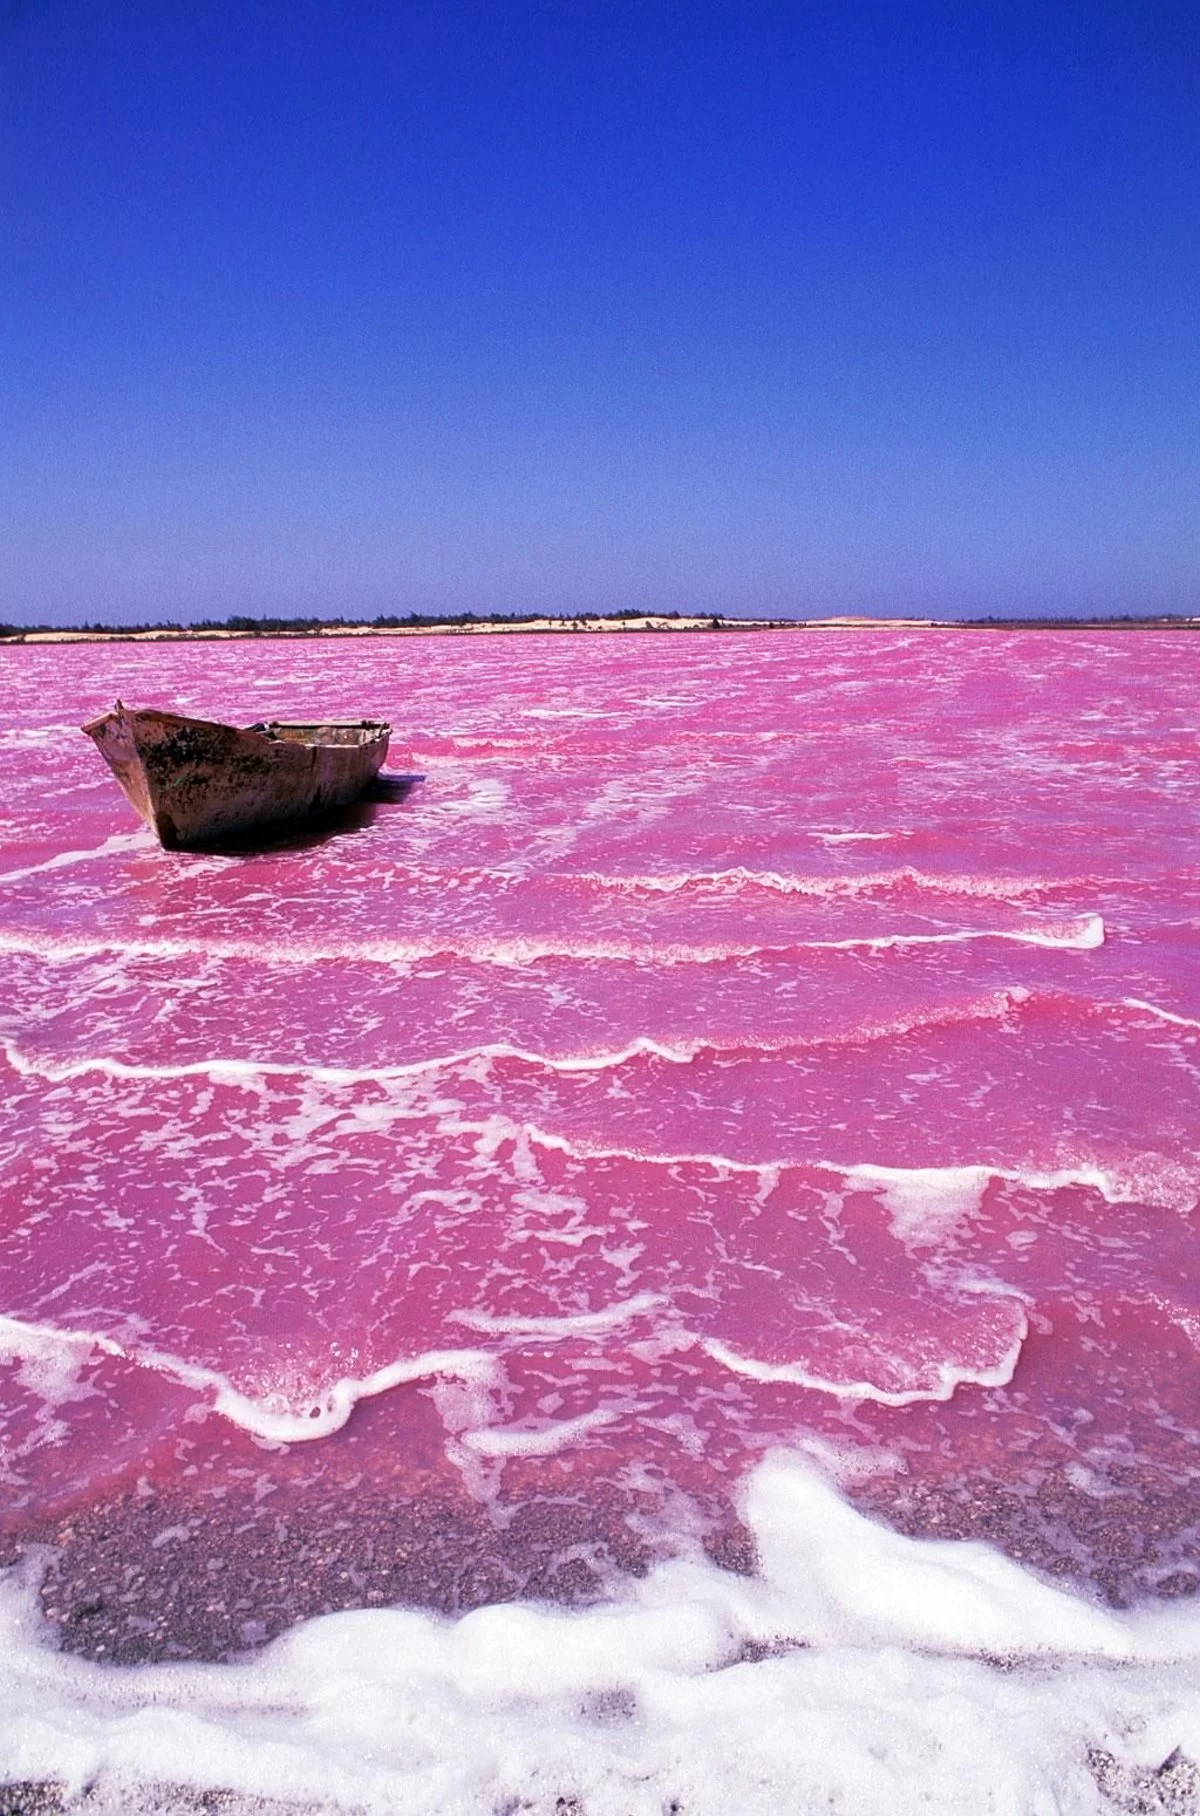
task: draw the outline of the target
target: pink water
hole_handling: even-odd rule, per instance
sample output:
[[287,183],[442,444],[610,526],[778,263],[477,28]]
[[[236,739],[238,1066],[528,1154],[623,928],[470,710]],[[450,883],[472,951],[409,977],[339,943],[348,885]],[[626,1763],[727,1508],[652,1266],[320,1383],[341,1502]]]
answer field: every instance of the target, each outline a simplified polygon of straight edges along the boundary
[[[311,1533],[330,1517],[379,1543],[380,1508],[436,1508],[446,1543],[418,1593],[444,1607],[518,1593],[588,1594],[667,1549],[701,1543],[738,1567],[738,1484],[772,1447],[806,1447],[866,1504],[910,1529],[988,1534],[1015,1554],[1118,1596],[1194,1589],[1200,1437],[1200,1288],[1193,1214],[1200,1188],[1200,899],[1197,876],[1200,639],[1174,634],[875,632],[11,648],[0,653],[0,954],[3,1482],[13,1532],[144,1502],[201,1518],[235,1502],[270,1574],[262,1508]],[[389,767],[426,778],[319,835],[220,854],[165,854],[139,826],[77,724],[117,697],[218,718],[386,715],[397,729]],[[228,1643],[276,1629],[290,1611],[256,1607],[251,1570]],[[352,1572],[318,1607],[391,1594]]]

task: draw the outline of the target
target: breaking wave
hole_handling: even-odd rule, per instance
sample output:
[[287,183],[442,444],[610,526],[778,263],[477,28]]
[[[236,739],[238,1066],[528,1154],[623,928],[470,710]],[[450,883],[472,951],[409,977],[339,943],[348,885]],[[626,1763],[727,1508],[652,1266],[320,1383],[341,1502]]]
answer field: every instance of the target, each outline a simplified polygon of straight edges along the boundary
[[1097,913],[1060,920],[1000,929],[961,929],[943,932],[890,932],[831,939],[792,940],[775,943],[714,941],[703,943],[573,939],[550,935],[450,940],[444,938],[289,942],[122,935],[49,935],[13,930],[0,931],[0,952],[36,955],[54,963],[112,953],[167,959],[205,957],[301,966],[329,960],[402,966],[445,959],[496,967],[521,968],[549,959],[648,963],[656,966],[705,965],[765,955],[805,951],[876,950],[996,941],[1063,950],[1093,951],[1104,943],[1104,921]]

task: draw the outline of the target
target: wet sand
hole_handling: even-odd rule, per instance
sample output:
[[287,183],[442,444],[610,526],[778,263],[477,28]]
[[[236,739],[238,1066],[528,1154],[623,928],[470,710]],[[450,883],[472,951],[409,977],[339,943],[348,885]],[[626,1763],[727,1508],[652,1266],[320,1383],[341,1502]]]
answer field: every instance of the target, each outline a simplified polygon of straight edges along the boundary
[[[257,1501],[252,1489],[223,1485],[200,1497],[142,1486],[38,1522],[0,1542],[0,1565],[15,1562],[30,1544],[50,1548],[39,1601],[63,1651],[97,1661],[134,1665],[167,1661],[225,1661],[247,1654],[304,1619],[349,1609],[403,1606],[454,1616],[485,1605],[524,1600],[588,1607],[619,1588],[619,1580],[640,1577],[665,1550],[640,1524],[640,1509],[612,1494],[543,1496],[503,1510],[500,1520],[469,1497],[453,1498],[439,1481],[426,1494],[401,1499],[386,1487],[359,1486],[352,1494],[279,1493]],[[747,1574],[756,1566],[752,1540],[731,1510],[713,1516],[700,1543],[707,1555],[724,1568]]]

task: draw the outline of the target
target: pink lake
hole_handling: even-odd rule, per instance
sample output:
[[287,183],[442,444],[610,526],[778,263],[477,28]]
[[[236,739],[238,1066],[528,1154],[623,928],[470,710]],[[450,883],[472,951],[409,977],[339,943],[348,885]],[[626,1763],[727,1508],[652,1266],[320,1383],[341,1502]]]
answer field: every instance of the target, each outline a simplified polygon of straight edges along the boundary
[[[1180,633],[934,633],[876,631],[12,647],[0,651],[1,1434],[8,1556],[30,1539],[53,1546],[40,1588],[41,1647],[117,1664],[235,1657],[311,1617],[359,1607],[463,1614],[516,1601],[580,1621],[685,1567],[747,1588],[771,1577],[775,1526],[746,1497],[784,1459],[837,1491],[843,1516],[894,1544],[984,1539],[1034,1585],[1108,1621],[1128,1607],[1185,1610],[1200,1581],[1200,1284],[1194,1214],[1200,1191],[1200,639]],[[379,715],[395,726],[389,772],[415,781],[317,831],[214,852],[165,854],[139,825],[77,725],[119,697],[221,719]],[[741,1661],[768,1675],[782,1656],[771,1623]],[[424,1808],[500,1809],[463,1791]],[[608,1808],[589,1779],[579,1809]]]

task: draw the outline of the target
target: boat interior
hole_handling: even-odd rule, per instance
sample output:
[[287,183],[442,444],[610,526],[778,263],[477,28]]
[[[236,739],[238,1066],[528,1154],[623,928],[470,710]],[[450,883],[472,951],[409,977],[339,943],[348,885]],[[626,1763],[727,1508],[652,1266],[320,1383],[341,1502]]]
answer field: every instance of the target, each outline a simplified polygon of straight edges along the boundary
[[361,720],[357,721],[289,722],[257,722],[246,729],[278,741],[335,745],[355,745],[371,742],[390,732],[390,726],[386,722]]

